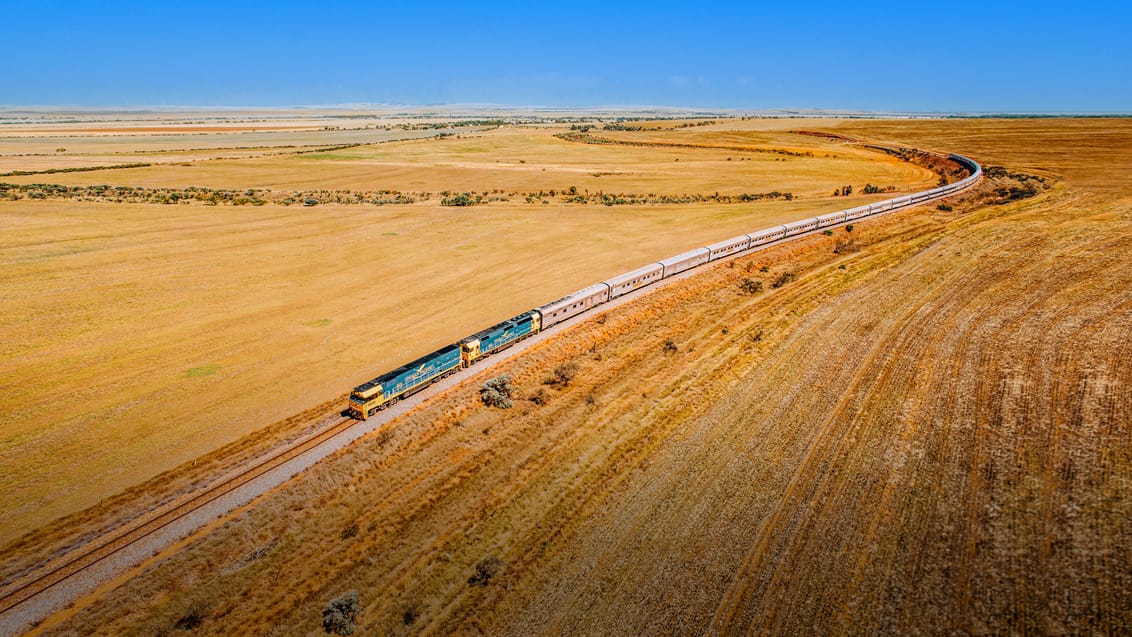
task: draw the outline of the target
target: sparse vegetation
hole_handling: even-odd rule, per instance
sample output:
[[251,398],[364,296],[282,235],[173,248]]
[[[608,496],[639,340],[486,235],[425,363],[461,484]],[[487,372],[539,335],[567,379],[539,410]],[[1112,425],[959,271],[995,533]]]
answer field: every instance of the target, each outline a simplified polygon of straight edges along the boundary
[[487,586],[490,580],[499,573],[503,567],[503,563],[499,558],[492,556],[480,560],[475,566],[475,572],[468,578],[467,583],[473,586]]
[[190,632],[200,627],[208,613],[208,607],[203,603],[198,601],[191,604],[187,611],[177,619],[173,626],[176,631]]
[[471,193],[460,193],[442,198],[440,204],[444,206],[472,206],[482,202],[482,198],[480,195],[474,195]]
[[885,186],[875,186],[871,184],[866,184],[862,190],[863,194],[872,194],[893,192],[897,189],[892,185]]
[[553,371],[552,376],[547,379],[543,384],[561,387],[566,387],[576,377],[578,370],[578,365],[573,361],[567,361],[556,366]]
[[512,408],[513,404],[511,397],[514,390],[510,375],[501,375],[485,382],[481,389],[480,394],[481,401],[487,406],[503,409],[507,409]]
[[528,397],[528,400],[533,403],[540,406],[546,404],[548,399],[548,395],[546,391],[542,388],[538,388],[535,392]]
[[740,289],[743,293],[752,295],[761,292],[763,287],[763,281],[756,279],[744,278],[739,285]]
[[357,591],[350,591],[333,599],[322,613],[322,625],[326,634],[341,635],[354,635],[358,618],[361,608]]
[[840,238],[836,240],[833,252],[835,254],[846,254],[858,252],[861,250],[861,246],[852,238]]
[[784,271],[777,276],[771,284],[771,287],[775,289],[780,288],[793,281],[797,278],[797,274],[792,271]]

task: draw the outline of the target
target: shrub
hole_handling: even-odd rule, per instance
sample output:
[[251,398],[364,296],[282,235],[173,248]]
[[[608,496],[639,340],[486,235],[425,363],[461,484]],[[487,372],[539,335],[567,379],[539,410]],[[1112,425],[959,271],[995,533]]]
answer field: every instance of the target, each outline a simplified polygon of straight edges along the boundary
[[463,193],[448,197],[443,197],[440,203],[444,206],[470,206],[475,205],[476,201],[469,193]]
[[833,254],[843,254],[859,252],[861,248],[852,238],[848,239],[837,239]]
[[208,613],[208,610],[204,604],[200,602],[194,602],[184,614],[174,623],[174,628],[179,631],[193,631],[202,624],[205,617]]
[[322,613],[324,630],[327,634],[350,635],[354,633],[358,616],[361,611],[357,591],[350,591],[333,599]]
[[499,558],[493,557],[489,557],[481,560],[475,565],[475,572],[467,581],[468,584],[474,586],[486,586],[491,578],[495,576],[503,567],[503,563]]
[[753,280],[749,278],[744,278],[740,284],[740,288],[743,293],[750,294],[758,294],[762,289],[764,283],[760,280]]
[[822,234],[826,236],[832,236],[834,231],[827,229],[825,230],[824,230]]
[[303,205],[308,207],[317,205],[319,203],[318,200],[311,197],[306,197],[303,201]]
[[846,232],[852,232],[854,227],[852,224],[850,224],[846,226],[845,227]]
[[942,203],[937,206],[937,210],[943,211],[946,212],[951,212],[953,209],[953,207],[947,204],[942,204]]
[[782,272],[771,285],[771,287],[777,289],[796,279],[796,274],[792,272]]
[[554,370],[554,377],[558,384],[565,386],[575,378],[577,373],[577,365],[572,361],[558,365]]
[[673,353],[678,351],[676,344],[670,339],[665,341],[664,348],[665,353]]
[[490,407],[495,407],[503,409],[511,408],[513,405],[511,398],[514,389],[512,385],[510,376],[506,375],[502,375],[486,381],[481,389],[481,399],[484,404]]
[[547,394],[545,390],[540,387],[536,392],[529,397],[528,400],[533,403],[540,406],[545,404],[547,401]]

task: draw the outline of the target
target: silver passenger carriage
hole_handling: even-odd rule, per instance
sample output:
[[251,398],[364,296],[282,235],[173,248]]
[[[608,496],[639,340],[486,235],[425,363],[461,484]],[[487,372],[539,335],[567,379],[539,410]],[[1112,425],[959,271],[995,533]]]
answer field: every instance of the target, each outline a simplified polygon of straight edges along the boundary
[[742,235],[706,246],[709,251],[709,260],[713,261],[747,249],[750,245],[750,235]]
[[706,263],[709,259],[710,251],[706,248],[698,248],[687,252],[661,260],[659,263],[663,270],[662,277],[665,278]]
[[572,317],[609,300],[609,286],[604,283],[599,283],[534,309],[541,315],[541,325],[543,329]]
[[664,269],[660,263],[654,263],[608,279],[603,283],[609,287],[609,299],[613,299],[631,292],[636,289],[650,284],[662,278]]
[[748,235],[751,239],[751,248],[773,242],[784,237],[786,231],[784,226],[777,226]]
[[785,236],[794,236],[816,229],[818,226],[818,222],[817,217],[784,224],[785,231]]
[[846,218],[847,211],[842,210],[817,217],[818,223],[818,227],[822,228],[844,222]]

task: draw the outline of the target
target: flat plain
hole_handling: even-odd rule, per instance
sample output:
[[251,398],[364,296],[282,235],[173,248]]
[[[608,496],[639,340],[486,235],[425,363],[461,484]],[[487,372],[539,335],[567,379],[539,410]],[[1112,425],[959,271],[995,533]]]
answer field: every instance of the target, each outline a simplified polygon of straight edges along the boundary
[[[513,410],[491,410],[477,403],[478,382],[469,382],[267,495],[210,533],[152,563],[123,586],[40,627],[49,634],[167,634],[192,624],[192,634],[321,634],[321,609],[348,589],[359,593],[364,634],[1124,634],[1132,624],[1132,350],[1132,192],[1122,170],[1132,163],[1132,122],[1045,119],[805,122],[805,128],[971,155],[990,168],[987,183],[946,210],[924,207],[742,258],[598,316],[491,373],[510,373],[521,397]],[[589,232],[613,215],[634,228],[633,243],[606,237],[605,260],[586,260],[589,244],[575,246],[569,270],[543,273],[570,244],[554,237],[536,267],[513,266],[508,278],[532,282],[527,296],[545,296],[555,284],[569,290],[688,242],[696,225],[712,225],[720,234],[845,201],[799,200],[651,209],[500,202],[471,208],[463,233],[492,222],[512,228],[549,209],[558,220],[590,212]],[[795,151],[807,144],[829,144],[829,154],[861,152],[828,140],[789,143],[788,123],[745,120],[671,131],[642,131],[641,141],[729,146],[744,138]],[[322,329],[344,322],[372,341],[382,331],[364,332],[375,312],[336,298],[252,331]],[[785,181],[802,159],[785,161],[782,183],[758,182],[749,191],[823,192],[843,183],[889,183],[900,165],[869,156],[862,173]],[[350,208],[261,206],[253,214],[280,214],[279,242],[312,211],[350,215]],[[724,170],[735,151],[626,145],[613,149],[643,155],[680,153],[680,165],[709,152]],[[231,364],[207,357],[169,366],[187,381],[215,378]],[[330,354],[379,369],[386,362],[353,351],[351,339],[306,361],[314,369]],[[428,209],[450,227],[460,214],[415,203],[403,209],[406,236]],[[328,378],[304,371],[305,387],[327,379],[328,388],[287,404],[278,417],[335,393]],[[673,193],[718,179],[703,159],[704,182],[682,174]],[[572,382],[547,384],[565,362],[578,368]],[[535,304],[516,289],[515,307],[492,304],[494,315]],[[618,188],[654,188],[657,177],[641,175]],[[931,184],[931,176],[911,171],[900,186]],[[342,275],[362,295],[369,287],[345,266]],[[364,150],[346,149],[347,163],[374,161]],[[278,279],[302,278],[310,266],[279,270]],[[214,374],[192,377],[180,370],[220,364]],[[221,245],[199,261],[218,260],[237,248]],[[764,282],[759,293],[744,292],[744,279]],[[227,266],[259,263],[240,253]],[[503,267],[483,248],[479,263]],[[414,284],[449,273],[439,266]],[[537,187],[522,174],[512,188]],[[611,160],[592,172],[617,171]],[[199,319],[210,332],[224,327]]]

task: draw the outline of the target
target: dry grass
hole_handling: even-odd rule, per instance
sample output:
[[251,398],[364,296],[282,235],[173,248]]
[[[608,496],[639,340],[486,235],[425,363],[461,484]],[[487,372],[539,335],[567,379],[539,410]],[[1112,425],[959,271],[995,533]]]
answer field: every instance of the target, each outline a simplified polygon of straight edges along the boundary
[[[230,207],[138,205],[60,201],[0,201],[0,261],[5,273],[0,329],[0,462],[0,543],[4,543],[305,410],[334,400],[361,381],[496,321],[618,272],[718,239],[850,204],[851,200],[825,199],[736,205],[616,206],[502,203],[465,209],[422,204],[404,206]],[[239,182],[257,174],[273,184],[343,180],[342,185],[413,187],[441,187],[434,165],[469,158],[453,175],[531,188],[564,187],[563,171],[578,179],[582,169],[636,166],[664,191],[685,192],[741,175],[712,173],[718,158],[676,163],[647,157],[640,149],[597,147],[555,140],[552,129],[524,127],[468,139],[396,143],[328,154],[98,172],[30,176],[29,181],[195,181],[199,169]],[[830,191],[847,177],[804,173],[797,166],[818,159],[793,162],[740,162],[761,180],[749,189]],[[926,171],[872,153],[838,160],[859,178],[882,172],[918,188]],[[107,523],[93,512],[48,530],[64,544]],[[6,547],[1,573],[10,573],[37,559],[36,540]],[[506,170],[479,156],[486,151],[509,158]],[[406,164],[395,179],[386,171],[397,156]],[[624,187],[645,189],[644,177],[630,175]],[[543,173],[538,164],[553,161],[558,168]]]
[[[743,153],[732,150],[675,148],[665,149],[587,145],[554,138],[564,127],[508,127],[479,132],[463,132],[447,139],[371,145],[323,153],[231,160],[221,160],[108,171],[10,177],[5,179],[13,183],[107,184],[155,187],[266,188],[281,190],[325,189],[478,192],[498,190],[521,193],[544,190],[563,191],[574,185],[579,191],[674,194],[791,191],[800,196],[827,196],[837,185],[874,183],[911,189],[934,184],[936,178],[928,171],[874,152],[843,152],[843,145],[824,141],[831,157],[793,158],[754,152],[739,162]],[[763,140],[786,144],[814,144],[812,139],[777,131],[763,132]]]
[[[436,131],[420,130],[386,130],[352,129],[337,131],[310,130],[296,131],[265,131],[259,130],[201,133],[176,132],[182,128],[172,128],[169,132],[146,134],[92,134],[58,130],[53,134],[36,134],[7,130],[0,131],[0,174],[15,171],[39,171],[139,163],[178,163],[231,158],[249,158],[289,153],[310,148],[416,139],[435,136]],[[32,181],[54,181],[51,175],[35,176]]]
[[[314,634],[325,603],[346,589],[360,590],[366,634],[953,634],[1125,634],[1132,620],[1132,484],[1132,340],[1132,191],[1107,177],[1113,152],[1127,166],[1132,139],[1123,122],[1094,121],[1084,131],[1107,131],[1110,154],[1100,159],[1078,135],[1065,135],[1043,168],[1066,177],[1052,192],[1024,201],[992,206],[989,188],[948,213],[929,209],[856,225],[857,253],[833,254],[839,236],[817,237],[705,273],[587,323],[507,366],[521,394],[543,389],[549,400],[501,412],[479,406],[473,381],[323,464],[51,631],[55,634],[156,634],[190,613],[204,617],[194,634]],[[929,144],[978,132],[982,150],[952,145],[975,156],[1027,158],[1026,137],[1076,122],[1008,122],[990,134],[981,122],[903,122],[891,124]],[[577,378],[563,390],[542,383],[565,360],[578,363]],[[484,586],[469,584],[478,564],[494,558],[502,565]],[[766,281],[762,294],[743,294],[738,284],[747,277]],[[798,278],[773,291],[768,284],[786,270]]]

